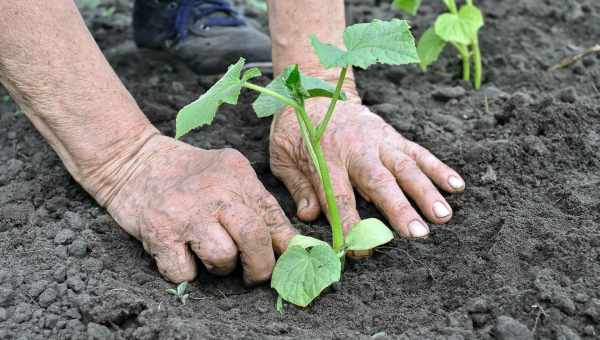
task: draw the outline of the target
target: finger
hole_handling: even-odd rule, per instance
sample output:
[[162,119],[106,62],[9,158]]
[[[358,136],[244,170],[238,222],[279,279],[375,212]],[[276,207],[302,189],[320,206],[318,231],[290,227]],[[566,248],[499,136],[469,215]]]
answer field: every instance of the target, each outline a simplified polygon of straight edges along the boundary
[[251,209],[244,205],[237,203],[226,209],[220,213],[219,220],[236,244],[240,252],[240,257],[244,270],[244,280],[246,284],[252,285],[267,281],[270,277],[274,266],[275,260],[270,233],[264,221]]
[[195,221],[191,234],[187,237],[191,249],[203,263],[208,271],[216,275],[225,275],[229,274],[235,269],[238,256],[238,250],[234,242],[231,237],[223,227],[217,221],[209,223],[201,221]]
[[163,277],[172,282],[177,284],[186,281],[193,281],[197,274],[197,267],[193,256],[185,243],[171,241],[167,242],[161,241],[156,242],[150,241],[144,241],[144,248],[152,255],[156,262],[159,271]]
[[377,158],[371,160],[364,158],[354,163],[350,170],[350,174],[353,182],[371,200],[386,217],[389,222],[402,236],[411,237],[425,237],[429,232],[428,227],[415,210],[410,203],[399,187],[394,176],[381,163]]
[[319,200],[311,183],[307,178],[295,165],[289,164],[275,163],[273,160],[271,167],[273,174],[281,180],[291,194],[296,204],[297,210],[297,217],[306,222],[314,221],[320,214]]
[[[356,200],[350,180],[348,176],[348,172],[344,167],[339,165],[332,161],[328,161],[329,173],[336,202],[345,236],[350,231],[352,227],[360,221],[360,217],[356,208]],[[319,187],[318,196],[322,209],[327,212],[328,218],[331,221],[328,211],[326,195],[324,191],[318,174],[314,172],[311,177],[311,181],[314,187]]]
[[402,140],[400,143],[401,149],[413,159],[415,160],[419,168],[437,184],[441,188],[448,192],[460,192],[464,191],[465,183],[461,176],[455,171],[437,158],[430,151],[419,145],[410,141]]
[[395,177],[400,186],[405,193],[410,196],[429,220],[435,223],[445,223],[451,218],[452,212],[449,205],[427,176],[423,173],[414,160],[400,150],[392,147],[383,147],[381,153],[381,160],[385,166]]
[[264,187],[261,183],[257,181],[259,187],[255,188],[258,195],[256,201],[257,205],[256,210],[257,214],[261,216],[270,233],[274,249],[277,254],[283,253],[287,248],[289,241],[298,233],[292,225],[279,205],[277,201]]

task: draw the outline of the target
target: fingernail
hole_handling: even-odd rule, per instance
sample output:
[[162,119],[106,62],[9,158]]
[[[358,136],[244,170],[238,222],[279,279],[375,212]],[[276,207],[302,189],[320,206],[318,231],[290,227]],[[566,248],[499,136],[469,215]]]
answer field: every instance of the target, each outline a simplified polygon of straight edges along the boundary
[[454,176],[450,176],[448,179],[448,182],[450,186],[454,189],[460,189],[464,187],[464,181],[458,177]]
[[429,232],[427,227],[421,222],[417,220],[414,220],[408,224],[408,228],[410,233],[412,237],[421,237],[426,236]]
[[438,201],[433,204],[433,210],[435,215],[439,218],[443,218],[448,216],[449,214],[450,216],[450,211],[447,207],[446,205],[441,202]]
[[303,198],[300,203],[298,209],[298,211],[301,211],[305,209],[309,206],[309,202],[308,199],[304,198]]

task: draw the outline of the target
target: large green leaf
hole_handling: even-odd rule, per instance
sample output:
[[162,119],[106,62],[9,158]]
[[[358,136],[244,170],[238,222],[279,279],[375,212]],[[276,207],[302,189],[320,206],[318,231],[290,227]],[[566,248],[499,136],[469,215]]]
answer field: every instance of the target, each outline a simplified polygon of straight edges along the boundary
[[[335,90],[335,86],[319,78],[307,76],[300,72],[300,79],[302,86],[308,93],[308,98],[317,97],[332,97]],[[286,106],[281,101],[271,96],[261,93],[252,105],[254,110],[259,118],[268,117],[282,110]],[[272,90],[285,97],[290,99],[294,99],[291,92],[286,85],[287,80],[293,69],[294,65],[287,67],[287,68],[266,87],[271,90]],[[346,95],[342,92],[340,97],[341,101],[346,99]]]
[[319,245],[328,245],[327,243],[321,240],[311,237],[303,235],[298,234],[291,239],[287,247],[300,246],[305,249]]
[[472,5],[463,5],[460,9],[458,15],[461,19],[469,25],[470,29],[470,34],[472,35],[477,34],[480,28],[484,26],[484,19],[482,14],[480,10],[476,7]]
[[317,297],[327,287],[333,283],[339,281],[341,276],[341,263],[332,248],[328,245],[316,245],[307,250],[300,246],[294,246],[290,247],[281,255],[276,264],[272,276],[271,285],[284,300],[299,306],[305,307]]
[[394,0],[393,4],[396,8],[414,16],[417,12],[420,7],[421,3],[421,0]]
[[[192,130],[207,124],[211,124],[219,107],[224,103],[232,104],[236,104],[241,90],[242,81],[240,77],[245,61],[242,57],[236,64],[229,66],[228,70],[220,80],[215,83],[212,87],[195,101],[187,105],[180,110],[176,119],[176,138],[180,138]],[[255,71],[250,71],[249,76],[256,75]]]
[[438,17],[434,25],[435,33],[443,40],[447,42],[459,43],[466,45],[470,44],[472,36],[471,24],[455,14],[445,13]]
[[311,42],[322,65],[327,68],[356,66],[364,69],[373,64],[378,63],[391,64],[395,65],[419,62],[414,39],[410,31],[410,27],[407,22],[403,20],[394,19],[390,21],[373,20],[373,22],[357,24],[347,27],[343,35],[346,51],[330,44],[320,42],[315,35],[311,36]]
[[386,243],[392,240],[394,236],[391,230],[381,221],[375,218],[371,218],[362,220],[352,228],[346,237],[346,246],[348,250],[356,251],[369,250]]
[[433,26],[425,31],[419,40],[417,46],[417,50],[420,60],[420,65],[422,70],[425,71],[427,67],[436,61],[443,50],[445,48],[446,42],[439,37],[435,32]]

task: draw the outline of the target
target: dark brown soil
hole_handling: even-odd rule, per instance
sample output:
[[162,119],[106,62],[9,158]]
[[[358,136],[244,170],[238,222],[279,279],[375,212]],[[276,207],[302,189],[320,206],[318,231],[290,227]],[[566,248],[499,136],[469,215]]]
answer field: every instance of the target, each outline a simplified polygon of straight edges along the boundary
[[[9,99],[0,105],[0,339],[119,339],[292,338],[463,339],[599,339],[600,328],[600,57],[594,54],[564,70],[548,74],[545,69],[562,58],[600,42],[600,3],[596,0],[480,0],[488,19],[481,38],[486,75],[483,91],[476,92],[457,78],[460,63],[448,52],[430,73],[423,74],[415,67],[376,67],[357,74],[363,100],[407,137],[427,147],[465,176],[468,184],[465,194],[448,196],[456,215],[448,225],[432,227],[432,237],[425,241],[395,240],[368,260],[348,265],[342,282],[307,310],[287,306],[284,316],[274,311],[275,294],[267,286],[246,290],[238,273],[222,280],[203,273],[191,286],[191,298],[185,307],[164,292],[170,285],[162,280],[140,243],[125,234],[72,180],[54,153]],[[175,111],[210,86],[215,77],[199,78],[181,66],[132,56],[115,63],[114,67],[146,113],[165,134],[173,135]],[[193,133],[186,141],[203,148],[235,147],[244,153],[290,216],[294,215],[294,204],[282,185],[268,171],[267,144],[269,121],[255,119],[248,104],[252,98],[246,93],[239,108],[225,107],[215,125]],[[90,10],[85,14],[99,43],[105,50],[130,39],[129,6],[122,6],[110,17]],[[372,0],[354,0],[349,6],[355,22],[397,16],[384,1],[377,7]],[[411,20],[418,36],[442,8],[438,1],[426,1],[420,16]],[[329,238],[324,219],[312,226],[297,224],[305,233]],[[360,201],[361,216],[378,215],[373,208]]]

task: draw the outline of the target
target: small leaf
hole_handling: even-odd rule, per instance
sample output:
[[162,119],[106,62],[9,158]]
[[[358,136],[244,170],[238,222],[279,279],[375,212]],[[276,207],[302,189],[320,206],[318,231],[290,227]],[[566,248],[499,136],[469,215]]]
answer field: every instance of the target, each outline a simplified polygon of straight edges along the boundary
[[425,71],[427,67],[436,61],[441,53],[445,47],[446,43],[437,35],[432,27],[424,32],[419,41],[417,45],[417,50],[420,60],[421,60],[420,65],[422,70]]
[[396,8],[414,16],[417,12],[420,7],[421,3],[421,0],[394,0],[393,4]]
[[183,294],[185,295],[181,296],[181,301],[183,305],[185,305],[189,297],[189,294]]
[[[300,71],[300,77],[303,88],[308,92],[309,98],[316,97],[331,97],[335,90],[335,86],[319,78],[304,75]],[[282,110],[285,106],[285,104],[271,96],[261,93],[252,105],[254,110],[259,118],[262,118],[270,116]],[[294,65],[287,67],[287,68],[266,87],[271,90],[272,90],[285,97],[293,100],[293,97],[286,85],[286,81]],[[346,95],[342,92],[340,99],[342,100],[346,100]]]
[[296,305],[305,307],[318,296],[327,287],[333,283],[340,280],[341,272],[341,263],[332,248],[328,245],[316,245],[310,249],[306,250],[299,246],[290,247],[281,255],[276,264],[272,276],[271,285],[283,299]]
[[386,243],[392,240],[394,236],[391,230],[381,221],[375,218],[370,218],[368,219],[362,220],[351,229],[346,238],[346,245],[348,250],[360,251],[363,250],[369,250]]
[[466,45],[470,44],[471,40],[471,27],[469,23],[461,18],[457,15],[449,13],[446,13],[439,16],[436,20],[434,26],[435,33],[444,41],[458,43]]
[[281,296],[279,294],[276,301],[276,310],[281,314],[285,313],[284,312],[283,300]]
[[476,7],[472,5],[463,5],[460,9],[458,15],[461,19],[469,24],[472,35],[477,34],[480,28],[484,26],[484,19],[482,14],[480,10]]
[[249,69],[244,72],[242,78],[242,82],[246,82],[251,79],[258,77],[262,75],[261,70],[256,67],[254,67]]
[[173,289],[166,289],[166,292],[175,296],[177,296],[178,295],[177,290]]
[[178,296],[182,296],[184,294],[188,287],[188,283],[187,281],[183,281],[177,288],[177,294]]
[[319,245],[328,245],[329,244],[321,240],[311,237],[303,235],[298,234],[291,239],[288,245],[288,247],[297,246],[299,246],[305,249]]
[[240,80],[240,76],[245,60],[241,57],[236,64],[229,66],[228,70],[221,79],[214,84],[210,89],[195,101],[187,105],[179,111],[176,120],[176,138],[180,138],[192,130],[212,122],[218,109],[223,103],[236,104],[241,90],[242,81]]
[[344,42],[347,52],[330,44],[321,43],[313,34],[311,42],[322,65],[327,68],[356,66],[364,69],[373,64],[378,63],[397,65],[401,64],[418,63],[419,59],[416,50],[414,39],[410,31],[410,27],[405,20],[394,19],[390,21],[373,20],[373,22],[357,24],[347,27],[343,35]]

